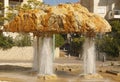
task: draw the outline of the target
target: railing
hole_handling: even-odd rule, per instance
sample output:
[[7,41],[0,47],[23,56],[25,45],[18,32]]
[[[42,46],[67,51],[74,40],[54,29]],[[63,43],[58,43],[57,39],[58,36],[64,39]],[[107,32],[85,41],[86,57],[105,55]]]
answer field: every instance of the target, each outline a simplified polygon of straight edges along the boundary
[[120,10],[114,10],[113,13],[114,11],[114,15],[120,15]]
[[120,10],[113,10],[109,12],[109,19],[120,19]]
[[114,18],[119,19],[120,19],[120,10],[114,10]]

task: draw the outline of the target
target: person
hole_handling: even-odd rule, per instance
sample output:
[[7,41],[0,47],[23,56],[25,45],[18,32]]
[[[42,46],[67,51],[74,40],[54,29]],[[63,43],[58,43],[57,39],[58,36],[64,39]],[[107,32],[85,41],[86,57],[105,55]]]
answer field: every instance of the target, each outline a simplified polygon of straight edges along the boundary
[[105,62],[105,55],[103,55],[103,62]]
[[105,55],[103,55],[103,59],[102,62],[103,62],[102,66],[104,66],[105,59]]

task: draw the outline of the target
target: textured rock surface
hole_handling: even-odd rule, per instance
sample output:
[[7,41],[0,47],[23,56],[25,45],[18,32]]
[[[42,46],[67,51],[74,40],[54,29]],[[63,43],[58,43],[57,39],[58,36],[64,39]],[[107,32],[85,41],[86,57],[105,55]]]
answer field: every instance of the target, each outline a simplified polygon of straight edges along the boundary
[[100,32],[107,32],[111,31],[111,27],[107,21],[101,17],[92,13],[91,13],[84,7],[79,4],[60,4],[57,6],[46,6],[44,7],[46,8],[37,10],[21,11],[19,12],[18,16],[17,16],[8,24],[4,26],[5,30],[5,31],[16,32],[30,32],[51,33],[66,33],[77,32],[82,33],[93,36],[95,33]]
[[53,80],[57,79],[57,76],[55,75],[39,75],[38,78],[38,80]]
[[103,77],[101,75],[97,74],[91,74],[87,75],[84,75],[84,78],[87,79],[103,79]]

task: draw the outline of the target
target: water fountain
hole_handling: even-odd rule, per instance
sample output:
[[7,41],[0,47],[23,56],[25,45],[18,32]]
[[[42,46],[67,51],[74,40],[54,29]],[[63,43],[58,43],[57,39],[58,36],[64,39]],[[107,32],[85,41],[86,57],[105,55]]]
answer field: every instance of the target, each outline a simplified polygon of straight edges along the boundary
[[41,56],[40,57],[40,68],[41,66],[39,73],[39,74],[43,75],[41,74],[45,75],[43,74],[49,74],[47,75],[52,74],[53,74],[53,69],[52,60],[53,62],[52,57],[52,46],[53,48],[52,43],[52,38],[50,37],[44,37],[43,40],[43,45],[40,52]]
[[38,65],[39,60],[38,57],[39,59],[38,54],[39,56],[38,52],[39,54],[38,50],[39,52],[38,48],[39,49],[37,45],[40,45],[38,44],[39,40],[38,42],[39,38],[40,37],[36,37],[35,35],[33,43],[34,53],[33,66],[33,68],[31,68],[35,71],[38,71],[39,69],[39,65],[38,67],[39,63]]
[[[38,78],[41,79],[47,79],[47,78],[51,79],[49,76],[53,78],[57,77],[53,74],[53,67],[52,62],[53,64],[52,57],[52,44],[53,44],[51,40],[52,38],[51,39],[52,34],[59,33],[76,33],[85,34],[85,36],[87,36],[84,46],[84,52],[85,70],[85,74],[92,74],[96,73],[95,71],[95,67],[94,44],[93,38],[96,34],[97,33],[103,33],[111,31],[111,27],[106,20],[99,16],[89,12],[87,9],[79,4],[61,4],[57,6],[45,6],[40,9],[19,11],[19,14],[8,24],[4,26],[5,31],[16,32],[33,32],[34,35],[39,37],[35,43],[34,45],[35,53],[34,53],[36,57],[33,58],[36,59],[36,60],[33,67],[36,67],[33,69],[38,70]],[[40,38],[41,36],[41,40]]]
[[83,47],[84,50],[83,53],[84,58],[83,56],[84,60],[84,78],[87,79],[102,79],[104,78],[100,75],[96,73],[96,57],[95,46],[95,42],[93,37],[87,37],[85,40]]
[[39,37],[40,36],[35,36],[34,39],[34,43],[33,41],[34,45],[33,43],[34,52],[34,56],[33,67],[33,71],[37,71],[38,73],[38,78],[42,80],[43,78],[43,80],[46,79],[44,80],[52,79],[56,79],[56,76],[53,72],[53,41],[51,40],[53,40],[51,35],[49,35],[45,34],[45,36]]
[[52,51],[53,47],[53,43],[51,35],[49,38],[49,36],[45,36],[43,39],[43,41],[42,45],[43,45],[40,51],[40,56],[39,65],[40,69],[39,70],[39,74],[38,78],[43,79],[44,77],[45,80],[50,79],[55,79],[56,77],[57,76],[53,74],[53,49]]
[[85,76],[87,74],[95,74],[96,72],[96,68],[95,64],[96,66],[95,61],[95,53],[96,55],[95,50],[95,46],[94,39],[92,38],[86,38],[85,41],[83,48],[84,50],[83,54],[84,58],[83,56],[84,60],[84,72]]

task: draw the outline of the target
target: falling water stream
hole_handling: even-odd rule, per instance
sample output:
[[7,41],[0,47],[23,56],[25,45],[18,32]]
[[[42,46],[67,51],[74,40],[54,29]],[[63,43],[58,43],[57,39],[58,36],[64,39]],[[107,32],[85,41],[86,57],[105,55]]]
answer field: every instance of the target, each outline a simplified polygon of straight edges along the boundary
[[39,70],[38,61],[39,63],[38,59],[39,60],[38,54],[39,56],[38,51],[38,45],[37,47],[39,38],[36,36],[34,38],[33,47],[34,51],[34,55],[33,68],[34,71],[38,71]]
[[43,45],[40,52],[40,60],[39,64],[40,68],[39,73],[41,75],[52,75],[53,73],[53,64],[52,51],[53,47],[52,49],[53,45],[52,44],[53,42],[51,37],[44,37],[43,40],[42,46]]
[[85,76],[87,74],[95,74],[96,73],[95,60],[95,46],[94,39],[92,38],[87,38],[86,37],[85,42],[83,46],[84,52],[83,51],[84,59],[84,72]]
[[40,59],[39,61],[40,57],[40,53],[42,45],[42,37],[36,36],[35,35],[33,45],[34,51],[34,55],[33,68],[34,71],[39,71],[39,63]]

